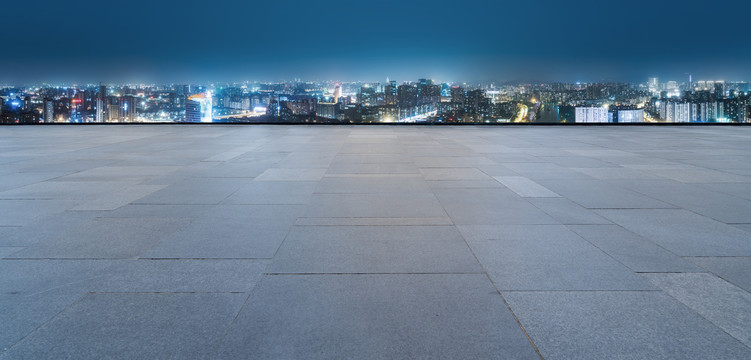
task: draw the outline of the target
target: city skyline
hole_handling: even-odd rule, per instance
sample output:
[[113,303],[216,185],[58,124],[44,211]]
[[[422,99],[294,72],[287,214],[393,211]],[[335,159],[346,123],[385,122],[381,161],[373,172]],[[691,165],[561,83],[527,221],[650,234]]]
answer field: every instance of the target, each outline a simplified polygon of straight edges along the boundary
[[210,3],[192,1],[176,3],[135,0],[123,5],[83,0],[73,3],[43,2],[39,3],[13,2],[3,5],[5,12],[3,54],[0,58],[0,84],[64,83],[145,83],[226,82],[238,79],[276,81],[300,78],[315,80],[374,81],[385,78],[408,79],[433,76],[449,82],[503,81],[634,82],[652,76],[677,79],[689,73],[708,78],[731,80],[750,79],[747,19],[751,4],[736,0],[707,4],[701,1],[656,3],[640,0],[622,4],[603,4],[597,1],[584,0],[562,3],[545,0],[534,3],[475,1],[463,2],[460,7],[450,1],[381,2],[377,4],[337,1],[322,3],[288,1],[281,4],[223,0]]
[[295,81],[267,83],[262,82],[152,85],[104,85],[20,87],[0,87],[0,124],[76,123],[144,123],[163,122],[186,123],[249,123],[354,124],[409,123],[446,124],[560,123],[751,123],[751,83],[743,81],[705,80],[687,75],[687,81],[664,80],[654,77],[638,84],[617,82],[597,83],[487,83],[473,84],[442,82],[424,78],[407,81],[388,80],[384,82]]

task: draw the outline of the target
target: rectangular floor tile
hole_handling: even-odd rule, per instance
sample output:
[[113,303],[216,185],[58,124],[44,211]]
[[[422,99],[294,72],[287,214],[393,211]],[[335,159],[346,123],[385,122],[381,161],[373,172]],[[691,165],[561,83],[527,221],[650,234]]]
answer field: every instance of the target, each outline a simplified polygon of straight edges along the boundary
[[648,240],[617,225],[570,225],[569,228],[601,250],[631,269],[636,272],[698,272],[702,270],[684,259]]
[[529,198],[528,201],[560,223],[565,225],[592,224],[611,224],[611,222],[595,213],[594,211],[583,207],[565,198]]
[[340,226],[294,226],[273,261],[268,271],[274,273],[455,273],[482,272],[481,268],[458,231],[452,226],[356,226],[352,227]]
[[751,357],[751,350],[716,326],[674,299],[661,292],[652,291],[598,292],[503,292],[509,305],[536,345],[545,359],[720,359],[738,359]]
[[456,224],[473,224],[477,225],[486,224],[560,224],[524,199],[507,189],[501,188],[456,189],[448,188],[433,190],[448,214]]
[[680,256],[751,256],[751,243],[747,232],[688,211],[679,209],[631,209],[629,210],[597,210],[599,214],[631,231],[636,233],[647,239],[652,241]]
[[46,234],[34,244],[9,256],[15,258],[78,258],[87,259],[106,258],[121,259],[132,258],[142,255],[152,247],[178,230],[188,224],[189,220],[181,219],[149,218],[98,218],[81,224],[57,234]]
[[751,257],[695,257],[691,258],[687,258],[687,260],[739,287],[751,293]]
[[31,359],[62,358],[93,359],[130,357],[139,358],[209,358],[218,345],[223,335],[247,298],[247,294],[237,293],[111,294],[88,294],[51,320],[0,355],[0,359],[27,358]]
[[257,258],[269,258],[273,257],[301,210],[301,206],[293,205],[221,205],[211,210],[168,238],[158,244],[142,256],[146,258],[178,258],[193,259],[216,258],[236,258],[240,259]]
[[270,168],[255,178],[256,181],[317,181],[321,179],[326,172],[326,168]]
[[432,192],[403,194],[399,193],[361,194],[314,194],[307,206],[304,215],[306,217],[377,217],[381,218],[396,217],[443,217],[447,214]]
[[495,179],[508,188],[520,196],[534,198],[560,197],[561,196],[539,184],[527,178],[520,176],[494,176]]
[[90,286],[89,290],[95,292],[250,292],[257,282],[268,264],[268,260],[241,260],[219,259],[189,260],[176,259],[162,260],[141,259],[122,261],[109,271],[112,274],[101,279]]
[[165,188],[140,199],[134,202],[136,204],[169,204],[173,205],[180,204],[218,204],[241,187],[241,186],[249,181],[249,179],[235,178],[189,178],[170,185]]
[[471,248],[498,288],[502,290],[653,290],[652,286],[633,272],[562,225],[503,225],[501,226],[458,226],[461,232],[467,240]]
[[290,275],[268,276],[263,279],[227,335],[217,355],[217,359],[276,358],[304,358],[313,359],[350,358],[429,358],[433,359],[490,358],[539,359],[533,348],[486,277],[481,274],[451,275]]
[[306,204],[316,187],[317,183],[312,181],[308,182],[298,181],[293,182],[283,181],[254,181],[246,184],[222,202],[224,204],[259,204],[263,205],[274,204]]
[[751,349],[751,311],[751,293],[733,285],[711,274],[701,273],[670,273],[662,274],[653,273],[642,275],[655,285],[667,293],[734,337]]

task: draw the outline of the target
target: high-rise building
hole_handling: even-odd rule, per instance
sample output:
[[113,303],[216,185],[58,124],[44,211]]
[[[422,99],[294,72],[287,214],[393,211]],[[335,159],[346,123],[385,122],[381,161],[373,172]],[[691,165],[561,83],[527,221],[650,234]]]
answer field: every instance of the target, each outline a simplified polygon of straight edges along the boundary
[[369,84],[366,84],[362,86],[358,95],[358,103],[365,106],[371,106],[376,105],[377,102],[376,91],[375,87]]
[[337,111],[336,103],[319,102],[317,105],[317,116],[329,119],[336,119]]
[[617,118],[617,123],[640,123],[644,122],[644,109],[635,109],[633,110],[616,110]]
[[186,99],[185,122],[213,122],[213,107],[212,109],[213,101],[211,91],[206,91],[206,92],[193,95]]
[[338,103],[341,96],[342,96],[342,92],[341,85],[337,85],[335,86],[334,95],[334,102],[337,103]]
[[47,98],[45,98],[43,104],[43,122],[46,123],[53,123],[54,121],[55,101],[51,99]]
[[388,81],[387,84],[384,89],[384,103],[388,105],[396,105],[397,101],[397,96],[398,88],[396,84],[396,81]]
[[106,116],[106,101],[107,97],[106,86],[101,85],[98,92],[96,102],[96,122],[101,122],[99,123],[105,122]]
[[575,123],[608,123],[608,109],[604,107],[575,107]]
[[83,101],[82,97],[83,93],[79,92],[76,97],[72,98],[70,102],[70,122],[83,122]]
[[463,88],[458,86],[453,86],[450,91],[451,95],[451,102],[462,104],[464,103],[465,99],[465,92]]
[[405,84],[398,86],[397,92],[397,100],[399,107],[412,107],[417,106],[418,91],[416,86]]
[[714,84],[714,92],[716,99],[721,99],[725,97],[725,85],[724,81],[716,81]]

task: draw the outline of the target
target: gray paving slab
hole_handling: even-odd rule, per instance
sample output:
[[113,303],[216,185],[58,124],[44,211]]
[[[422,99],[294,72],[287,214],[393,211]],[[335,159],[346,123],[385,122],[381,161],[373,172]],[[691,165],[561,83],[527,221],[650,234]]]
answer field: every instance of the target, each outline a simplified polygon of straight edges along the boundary
[[556,198],[532,198],[526,199],[532,204],[562,224],[570,225],[583,224],[611,224],[611,222],[595,213],[594,211],[585,208],[562,197]]
[[30,295],[45,293],[55,289],[60,289],[82,287],[87,290],[95,283],[112,275],[121,265],[121,261],[95,260],[7,260],[0,260],[0,271],[3,275],[0,279],[0,293]]
[[432,189],[453,188],[465,189],[476,188],[501,188],[505,187],[494,179],[490,178],[485,180],[447,180],[427,181],[427,183]]
[[612,183],[599,180],[588,180],[580,179],[576,180],[566,179],[544,179],[537,182],[566,198],[588,208],[674,208],[675,206],[629,190]]
[[446,167],[442,168],[438,167],[430,167],[426,168],[419,168],[425,180],[487,180],[489,176],[476,168],[470,167]]
[[292,182],[286,181],[253,181],[244,185],[234,193],[225,199],[221,204],[250,204],[271,205],[276,204],[301,205],[306,204],[319,183],[312,181],[307,182],[299,181]]
[[438,225],[454,225],[453,221],[447,216],[442,217],[390,217],[386,218],[380,217],[340,218],[332,218],[300,217],[295,221],[295,225],[304,226],[394,226],[416,226],[421,225],[425,226]]
[[185,204],[203,204],[210,205],[219,203],[233,193],[250,180],[242,178],[190,178],[174,183],[163,189],[142,198],[132,203],[137,204],[168,204],[172,205]]
[[110,211],[81,212],[92,214],[97,217],[130,218],[167,218],[190,219],[198,217],[204,214],[216,205],[203,205],[199,204],[193,205],[146,204],[135,204],[131,203]]
[[254,179],[257,181],[317,181],[321,179],[328,169],[323,167],[321,168],[270,168],[259,175]]
[[[751,233],[749,190],[751,135],[744,127],[509,127],[211,126],[5,127],[0,140],[0,309],[0,354],[5,358],[213,358],[539,358],[495,288],[500,289],[544,358],[748,358],[747,329]],[[524,181],[526,186],[506,186],[492,177]],[[539,197],[533,183],[562,197]]]
[[22,226],[36,223],[42,218],[49,215],[58,214],[79,204],[81,201],[69,200],[39,200],[26,199],[22,200],[0,200],[0,206],[3,210],[3,216],[0,217],[0,226]]
[[272,273],[467,273],[472,272],[481,273],[482,269],[459,232],[452,226],[294,226],[280,248],[268,270]]
[[699,184],[694,184],[698,186],[712,191],[719,192],[738,197],[748,200],[751,200],[751,184],[747,183],[703,183]]
[[248,294],[242,293],[166,293],[110,294],[88,294],[48,322],[0,355],[0,359],[26,358],[31,359],[53,359],[65,358],[88,359],[115,358],[208,358],[214,352],[227,328],[240,309]]
[[625,210],[597,210],[599,214],[680,256],[751,256],[751,243],[747,232],[700,215],[681,209],[627,209]]
[[547,188],[523,176],[494,176],[493,178],[517,194],[522,197],[537,198],[559,197],[561,196]]
[[655,285],[671,296],[687,306],[747,346],[751,349],[751,311],[751,293],[733,285],[711,274],[703,273],[648,273],[642,275]]
[[36,243],[8,256],[14,258],[48,258],[59,259],[68,258],[93,259],[104,258],[121,259],[132,258],[142,255],[159,242],[189,223],[187,219],[161,218],[96,218],[65,230],[61,233],[43,234]]
[[417,176],[404,176],[402,177],[326,177],[319,181],[315,191],[316,193],[331,194],[360,193],[403,193],[426,192],[431,192],[430,188],[425,180]]
[[276,164],[270,161],[258,162],[227,162],[219,163],[202,172],[198,173],[196,177],[209,178],[255,178],[262,174]]
[[569,225],[568,228],[635,272],[699,272],[703,270],[653,242],[644,238],[617,225]]
[[418,168],[412,163],[391,162],[383,163],[366,162],[364,163],[333,163],[328,169],[327,174],[421,174]]
[[132,185],[142,180],[130,181],[125,181],[118,179],[112,179],[108,181],[57,181],[51,180],[32,184],[22,187],[0,192],[0,199],[22,199],[45,200],[91,200]]
[[545,359],[741,359],[751,357],[751,349],[716,326],[671,297],[659,291],[625,291],[565,292],[555,291],[551,292],[504,292],[504,296],[515,314]]
[[93,292],[246,292],[250,292],[259,280],[268,264],[268,260],[245,260],[215,259],[193,260],[176,259],[162,260],[143,259],[122,261],[108,271],[112,274],[95,282],[87,288]]
[[8,255],[12,254],[25,248],[26,247],[12,247],[0,246],[0,259],[1,259]]
[[729,223],[743,223],[749,221],[746,214],[751,213],[751,201],[743,198],[707,189],[696,184],[686,184],[671,180],[631,180],[616,182],[622,186],[672,205],[681,208],[707,216],[719,221]]
[[368,194],[313,194],[304,213],[304,217],[377,217],[381,218],[396,217],[445,217],[446,213],[434,194],[417,192],[415,193],[390,193]]
[[70,209],[71,210],[101,211],[110,210],[114,210],[130,203],[159,190],[163,189],[166,185],[135,185],[128,187],[78,205]]
[[178,258],[193,259],[216,258],[240,258],[244,259],[263,258],[272,258],[301,211],[303,207],[296,205],[220,205],[210,210],[205,214],[154,246],[148,251],[141,255],[146,258]]
[[527,225],[473,226],[458,226],[460,230],[480,262],[496,285],[501,290],[654,290],[654,288],[629,269],[615,260],[562,225]]
[[217,355],[217,359],[238,358],[300,358],[319,359],[342,358],[425,358],[445,359],[468,358],[495,358],[540,359],[493,287],[483,274],[420,275],[352,275],[322,276],[312,275],[296,276],[288,275],[268,276],[263,279],[229,331]]
[[751,257],[688,257],[687,260],[737,286],[751,293]]
[[554,219],[525,200],[509,190],[504,188],[478,188],[474,189],[460,188],[445,188],[433,190],[448,214],[456,224],[473,224],[477,225],[486,224],[559,224]]
[[462,168],[475,167],[481,165],[495,165],[495,162],[483,156],[416,156],[412,158],[415,164],[416,165],[421,168],[453,168],[451,167]]
[[54,288],[41,293],[25,294],[17,292],[12,293],[0,292],[0,313],[0,359],[5,351],[41,326],[85,294],[85,289],[79,286],[75,287]]

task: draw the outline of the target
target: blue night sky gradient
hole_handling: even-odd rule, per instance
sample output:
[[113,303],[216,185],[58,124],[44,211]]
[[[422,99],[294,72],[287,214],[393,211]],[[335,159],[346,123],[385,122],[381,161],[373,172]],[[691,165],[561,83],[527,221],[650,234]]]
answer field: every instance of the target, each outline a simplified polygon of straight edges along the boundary
[[118,81],[183,82],[304,79],[309,80],[408,80],[426,76],[445,81],[472,81],[481,80],[644,81],[649,75],[682,80],[689,71],[698,79],[751,80],[751,1],[733,0],[705,1],[604,1],[584,0],[562,1],[393,0],[365,1],[246,1],[238,0],[176,1],[140,0],[118,1],[89,0],[43,1],[12,1],[1,4],[3,41],[0,53],[0,82],[76,81],[81,82]]

